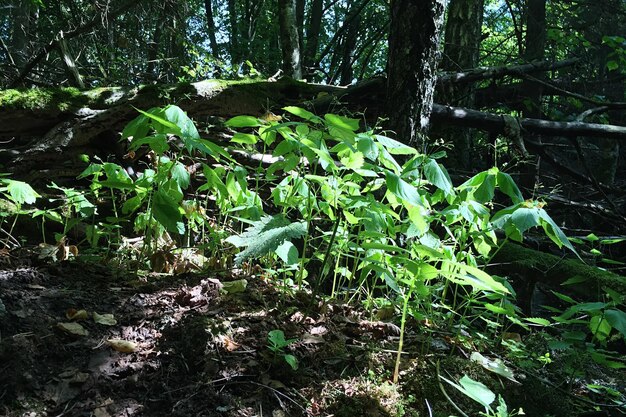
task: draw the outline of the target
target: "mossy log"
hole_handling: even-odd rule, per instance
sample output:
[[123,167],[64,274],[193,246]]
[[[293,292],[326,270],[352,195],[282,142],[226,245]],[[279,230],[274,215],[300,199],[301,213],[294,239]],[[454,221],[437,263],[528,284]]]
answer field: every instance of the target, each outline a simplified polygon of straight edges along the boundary
[[622,294],[626,294],[626,277],[615,274],[592,265],[588,265],[577,259],[571,259],[557,256],[511,243],[506,243],[494,257],[492,261],[496,264],[490,270],[501,275],[516,275],[525,280],[544,283],[554,288],[559,286],[568,280],[575,280],[581,282],[566,287],[584,299],[596,299],[603,288],[609,288]]
[[124,155],[125,149],[119,142],[119,134],[127,123],[138,115],[137,109],[144,109],[171,104],[177,104],[198,122],[205,122],[209,116],[229,117],[244,114],[260,116],[270,110],[315,99],[318,94],[338,87],[303,83],[289,79],[282,79],[277,82],[250,80],[231,81],[211,80],[190,84],[164,85],[152,85],[135,88],[104,88],[82,91],[72,88],[16,90],[0,90],[0,140],[5,146],[0,151],[0,164],[17,178],[27,178],[43,168],[47,171],[43,176],[49,178],[76,175],[75,165],[80,165],[78,158],[79,154],[97,155],[104,159],[114,153],[118,158]]

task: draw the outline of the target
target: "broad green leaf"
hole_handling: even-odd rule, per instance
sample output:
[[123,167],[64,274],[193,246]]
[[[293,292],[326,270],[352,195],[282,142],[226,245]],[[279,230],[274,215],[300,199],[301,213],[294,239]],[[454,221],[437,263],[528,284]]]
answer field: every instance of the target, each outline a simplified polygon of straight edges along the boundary
[[298,263],[299,256],[298,251],[294,244],[290,241],[286,240],[276,248],[275,252],[282,261],[287,265],[293,265]]
[[140,146],[144,145],[148,145],[150,149],[154,151],[157,155],[161,155],[169,149],[169,146],[167,142],[167,135],[163,134],[156,134],[151,136],[133,139],[129,147],[130,150],[137,150]]
[[546,319],[538,317],[527,317],[529,318],[525,318],[524,320],[529,323],[534,324],[541,326],[550,326],[550,321]]
[[495,176],[488,172],[484,177],[483,180],[474,192],[474,196],[478,202],[484,203],[492,200],[495,192],[496,178]]
[[395,140],[381,135],[373,135],[376,139],[390,154],[397,155],[413,155],[418,153],[417,149]]
[[188,188],[191,180],[190,175],[185,166],[181,162],[176,162],[173,166],[170,172],[172,178],[179,186],[183,190]]
[[363,153],[364,157],[368,159],[373,162],[377,160],[379,153],[379,149],[373,139],[368,135],[363,134],[359,134],[357,137],[357,145],[356,143],[357,150]]
[[152,204],[152,211],[154,219],[158,222],[170,232],[181,234],[184,234],[185,230],[184,224],[182,221],[182,213],[176,201],[166,192],[161,189],[154,193]]
[[623,311],[615,309],[607,309],[604,313],[606,319],[611,326],[621,333],[626,340],[626,313]]
[[363,166],[364,162],[364,155],[360,152],[350,152],[350,154],[346,157],[341,158],[341,163],[347,168],[354,170],[358,170]]
[[232,136],[231,142],[243,144],[255,144],[258,140],[257,136],[256,136],[252,134],[248,134],[237,132]]
[[517,382],[514,377],[513,371],[499,358],[493,359],[488,358],[484,356],[478,352],[473,352],[470,357],[470,360],[478,363],[486,369],[497,374],[502,376],[514,382]]
[[150,125],[149,120],[145,115],[138,116],[126,125],[122,132],[122,139],[126,139],[131,137],[134,139],[139,139],[145,137],[148,133],[150,129]]
[[542,226],[545,232],[552,241],[556,243],[559,247],[564,246],[571,250],[575,254],[578,256],[578,254],[564,233],[552,219],[545,210],[541,208],[538,213],[540,218],[542,221]]
[[461,379],[458,384],[442,376],[440,378],[457,389],[465,395],[477,402],[486,408],[489,408],[491,403],[496,399],[495,394],[487,387],[483,384],[470,378],[465,374]]
[[590,319],[589,324],[589,328],[592,334],[601,342],[606,340],[610,334],[612,327],[606,318],[602,315],[595,315]]
[[459,382],[464,389],[464,393],[485,407],[488,408],[491,403],[495,400],[495,395],[490,389],[480,382],[472,379],[466,375],[464,375]]
[[301,118],[305,120],[310,121],[314,123],[319,123],[323,120],[314,114],[306,110],[299,107],[293,106],[286,106],[288,107],[283,107],[283,111],[284,110]]
[[325,114],[324,118],[329,126],[333,126],[339,128],[354,132],[359,129],[359,120],[357,119],[348,118],[343,116],[332,114]]
[[290,354],[286,354],[285,356],[284,354],[284,359],[290,366],[293,370],[297,370],[299,365],[298,366],[298,361],[296,357],[295,356]]
[[163,112],[166,119],[170,122],[174,123],[177,127],[179,129],[181,138],[183,141],[188,138],[191,139],[199,139],[200,136],[193,122],[183,110],[177,106],[173,105],[170,105],[165,108]]
[[389,171],[385,172],[386,178],[386,183],[388,190],[396,196],[409,203],[415,206],[419,206],[423,204],[415,187],[405,181],[397,175]]
[[428,158],[423,165],[424,173],[426,179],[438,188],[442,190],[446,195],[453,194],[453,186],[450,179],[448,174],[443,166],[439,165],[436,160]]
[[[160,116],[159,114],[163,114],[163,110],[159,108],[153,108],[147,111],[148,112],[135,108],[137,111],[146,117],[158,123],[163,127],[167,127],[167,133],[178,134],[182,134],[178,126],[174,123],[169,121],[165,118]],[[166,133],[161,131],[160,132],[158,128],[159,133]]]
[[265,125],[261,120],[255,117],[251,116],[239,115],[241,116],[236,116],[226,121],[225,125],[229,127],[237,128],[252,127],[257,127]]
[[33,204],[37,198],[41,197],[30,185],[24,182],[15,180],[9,180],[5,179],[0,181],[0,183],[6,184],[6,189],[9,195],[9,197],[15,204],[20,205],[25,203],[28,204]]
[[520,203],[524,201],[522,194],[515,182],[509,174],[501,172],[497,172],[497,180],[498,186],[502,192],[509,196],[514,204]]

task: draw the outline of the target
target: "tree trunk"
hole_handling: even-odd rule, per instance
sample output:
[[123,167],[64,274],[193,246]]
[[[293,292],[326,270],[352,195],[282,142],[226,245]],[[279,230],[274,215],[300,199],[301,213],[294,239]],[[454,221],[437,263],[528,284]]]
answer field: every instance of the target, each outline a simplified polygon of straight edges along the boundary
[[313,66],[316,61],[316,56],[319,44],[319,40],[323,13],[323,0],[313,0],[312,2],[306,34],[306,45],[303,62],[308,71],[310,71],[309,67]]
[[240,64],[240,60],[239,39],[237,16],[236,0],[228,0],[228,9],[230,28],[230,35],[229,40],[231,63],[232,66],[236,66]]
[[404,0],[391,0],[391,22],[390,27],[387,96],[387,108],[391,126],[400,140],[413,145],[423,145],[432,107],[437,65],[439,56],[438,49],[446,0],[424,0],[420,1]]
[[161,43],[161,37],[163,25],[163,18],[165,15],[165,5],[159,5],[158,3],[154,5],[158,8],[157,17],[155,22],[155,26],[152,38],[147,47],[147,67],[146,71],[149,77],[153,77],[157,80],[160,78],[157,64],[159,48]]
[[220,57],[218,44],[216,38],[216,32],[215,25],[212,8],[212,0],[204,0],[205,8],[205,14],[207,22],[207,33],[209,38],[211,50],[211,54],[215,60],[219,61]]
[[296,21],[295,4],[295,0],[279,0],[279,19],[280,29],[281,47],[283,59],[283,68],[284,74],[295,79],[302,79],[302,73],[300,59],[300,53],[298,33]]
[[[526,28],[525,49],[524,58],[526,62],[531,62],[539,60],[543,60],[545,52],[546,32],[546,0],[528,0],[528,7],[526,15]],[[526,93],[524,116],[531,118],[541,118],[542,112],[542,86],[536,83],[532,83],[525,81],[523,84],[523,89]],[[533,193],[535,187],[541,161],[539,157],[531,155],[530,158],[522,168],[520,174],[520,185],[528,189]],[[541,143],[541,136],[535,135],[526,135],[525,139]]]
[[[441,66],[444,71],[455,71],[472,69],[477,67],[480,47],[483,10],[483,0],[452,0],[448,7],[448,15],[445,30],[445,40],[444,51]],[[454,147],[450,152],[449,165],[465,169],[470,168],[471,142],[471,131],[467,129],[445,129],[440,132],[444,137],[451,137]],[[440,90],[440,102],[450,105],[470,108],[474,107],[473,84],[459,84],[445,83]]]
[[346,31],[342,45],[342,59],[339,71],[340,75],[340,79],[339,83],[342,85],[347,85],[352,83],[353,79],[353,67],[355,55],[355,50],[359,32],[361,20],[361,13],[358,13],[355,19],[350,24]]

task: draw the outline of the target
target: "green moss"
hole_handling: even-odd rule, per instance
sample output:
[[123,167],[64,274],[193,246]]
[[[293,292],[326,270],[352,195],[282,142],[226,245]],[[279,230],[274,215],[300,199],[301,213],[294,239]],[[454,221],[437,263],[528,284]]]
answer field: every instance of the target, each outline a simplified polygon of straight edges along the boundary
[[522,247],[518,245],[506,243],[493,260],[508,265],[505,269],[530,276],[536,277],[540,281],[558,284],[570,279],[575,279],[582,282],[577,287],[589,296],[595,293],[590,291],[591,288],[596,289],[607,287],[622,293],[626,293],[626,278],[593,266],[587,265],[576,259],[565,259],[546,253]]
[[71,87],[65,88],[48,88],[16,89],[0,90],[0,109],[52,110],[67,111],[84,106],[89,100],[88,96],[84,94],[78,89]]

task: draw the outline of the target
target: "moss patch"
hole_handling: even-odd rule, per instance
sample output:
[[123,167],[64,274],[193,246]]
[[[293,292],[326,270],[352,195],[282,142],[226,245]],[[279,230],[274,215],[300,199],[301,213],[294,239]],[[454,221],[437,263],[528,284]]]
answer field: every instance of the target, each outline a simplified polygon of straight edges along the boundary
[[506,243],[494,258],[495,262],[506,264],[505,270],[536,277],[538,281],[555,284],[559,284],[573,278],[581,281],[581,284],[576,286],[586,295],[593,296],[596,292],[590,292],[590,288],[596,289],[607,287],[624,294],[626,293],[626,277],[620,276],[593,266],[587,265],[578,260],[572,259],[565,259],[546,253],[526,248],[516,244]]
[[67,111],[84,106],[89,101],[89,97],[76,88],[67,87],[54,89],[48,88],[22,89],[10,89],[0,91],[0,109],[50,110]]

